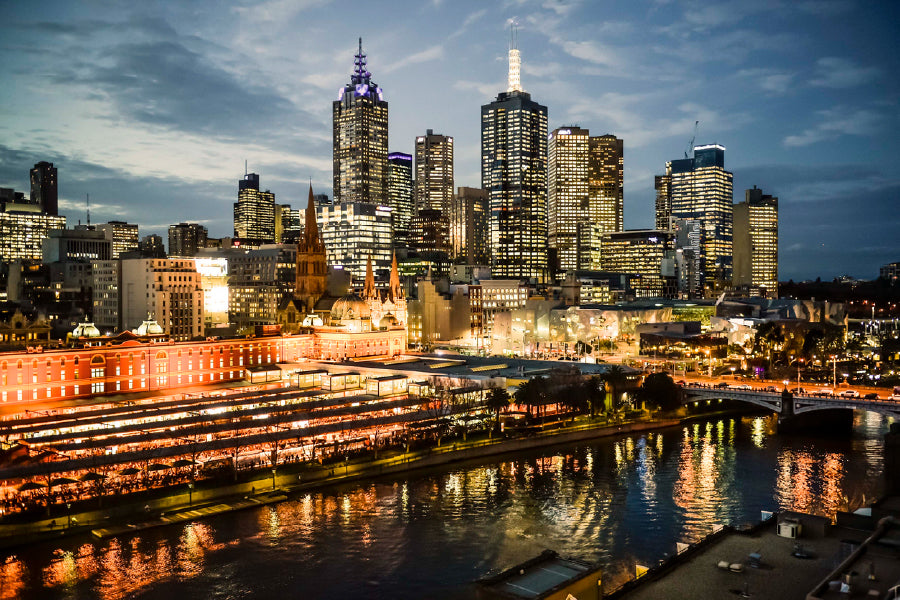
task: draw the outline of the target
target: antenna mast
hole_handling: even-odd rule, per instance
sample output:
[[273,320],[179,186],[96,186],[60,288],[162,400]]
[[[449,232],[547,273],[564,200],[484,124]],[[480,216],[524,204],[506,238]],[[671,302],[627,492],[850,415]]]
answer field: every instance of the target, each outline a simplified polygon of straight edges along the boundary
[[87,226],[90,227],[90,203],[89,194],[90,193],[86,194],[86,210],[87,222]]

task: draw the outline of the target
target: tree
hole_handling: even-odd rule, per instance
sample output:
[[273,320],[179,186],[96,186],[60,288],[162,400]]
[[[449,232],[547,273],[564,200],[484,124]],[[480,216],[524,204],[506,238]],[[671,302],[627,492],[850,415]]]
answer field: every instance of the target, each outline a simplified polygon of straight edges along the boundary
[[667,411],[675,410],[681,406],[683,394],[682,390],[667,373],[652,373],[646,377],[640,388],[635,393],[638,399],[650,406]]
[[510,395],[505,387],[492,387],[488,393],[486,401],[486,407],[494,413],[494,425],[491,429],[491,436],[495,429],[499,429],[499,413],[508,409],[510,402]]
[[602,377],[598,375],[594,375],[582,382],[582,387],[584,391],[584,395],[590,411],[591,418],[595,417],[597,413],[602,412],[606,391],[605,384]]
[[620,398],[621,392],[624,388],[627,380],[624,369],[618,365],[612,365],[602,376],[603,380],[606,384],[610,395],[610,399],[609,408],[613,410],[617,410],[621,403]]
[[546,403],[546,385],[542,377],[534,377],[529,380],[522,382],[519,386],[515,394],[516,403],[526,406],[531,417],[533,408],[537,416],[539,416],[541,407]]

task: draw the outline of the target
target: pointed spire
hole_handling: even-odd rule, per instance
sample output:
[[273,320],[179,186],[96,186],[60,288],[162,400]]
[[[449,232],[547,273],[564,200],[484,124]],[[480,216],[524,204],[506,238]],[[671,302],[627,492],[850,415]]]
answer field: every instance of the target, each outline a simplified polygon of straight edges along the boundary
[[515,92],[513,91],[524,92],[520,80],[520,72],[521,60],[519,51],[517,47],[517,30],[515,27],[515,23],[511,23],[510,27],[511,41],[510,39],[509,60],[508,85],[507,92]]
[[314,247],[312,246],[318,242],[319,237],[316,214],[316,209],[313,191],[310,183],[309,187],[308,204],[305,214],[305,239],[307,248]]
[[371,256],[367,257],[365,280],[363,294],[363,299],[374,299],[378,296],[375,287]]
[[402,298],[402,290],[400,286],[399,274],[396,251],[393,252],[392,262],[389,285],[389,296],[391,301],[396,301]]

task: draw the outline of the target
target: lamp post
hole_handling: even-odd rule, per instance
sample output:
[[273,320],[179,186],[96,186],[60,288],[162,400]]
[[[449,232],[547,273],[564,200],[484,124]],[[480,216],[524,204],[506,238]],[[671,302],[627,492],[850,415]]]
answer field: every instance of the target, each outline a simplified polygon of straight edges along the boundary
[[834,389],[837,387],[836,380],[836,361],[837,357],[836,355],[832,355],[833,365],[833,385],[832,389]]
[[708,348],[705,352],[705,353],[707,357],[708,367],[708,374],[709,378],[712,378],[712,364],[710,356],[710,351]]
[[272,468],[271,473],[272,471],[272,486],[273,492],[276,488],[276,468]]
[[71,503],[67,501],[66,505],[67,509],[67,528],[71,528]]
[[797,363],[798,373],[798,383],[797,388],[799,393],[800,386],[801,380],[801,364],[803,361],[803,359],[798,359]]
[[735,366],[731,366],[730,368],[732,375],[733,380],[735,380],[735,374],[736,368]]
[[192,506],[192,492],[194,487],[194,483],[190,482],[189,484],[188,482],[189,496],[189,506]]

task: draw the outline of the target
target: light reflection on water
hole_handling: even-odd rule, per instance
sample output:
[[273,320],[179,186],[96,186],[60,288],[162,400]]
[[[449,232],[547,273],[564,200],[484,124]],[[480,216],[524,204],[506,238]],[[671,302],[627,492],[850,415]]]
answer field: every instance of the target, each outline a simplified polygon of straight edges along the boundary
[[30,548],[14,556],[0,556],[0,599],[24,597],[77,598],[270,597],[336,597],[449,598],[469,595],[471,582],[490,570],[508,567],[547,549],[603,564],[605,586],[633,572],[633,563],[652,564],[674,550],[675,542],[697,540],[719,524],[744,524],[758,519],[760,510],[789,509],[828,515],[880,493],[884,419],[857,414],[853,439],[812,439],[772,436],[770,419],[758,417],[692,423],[677,429],[604,440],[592,445],[411,477],[407,479],[306,495],[268,507],[102,541],[61,543],[57,549]]

